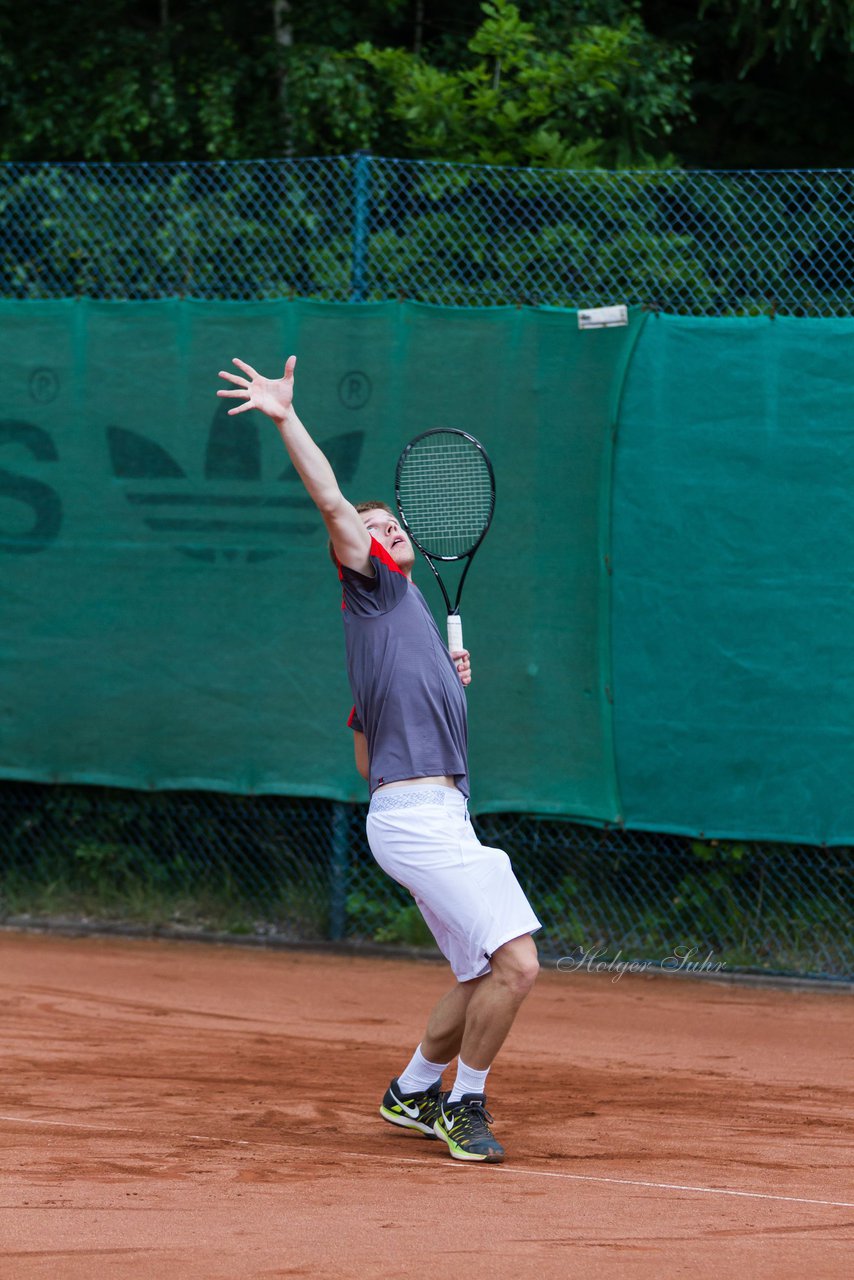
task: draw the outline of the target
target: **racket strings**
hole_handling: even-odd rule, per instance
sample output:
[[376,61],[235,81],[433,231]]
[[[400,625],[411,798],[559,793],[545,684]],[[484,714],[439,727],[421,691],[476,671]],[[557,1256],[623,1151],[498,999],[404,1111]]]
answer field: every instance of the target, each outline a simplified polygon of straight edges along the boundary
[[414,444],[403,461],[398,474],[398,492],[401,512],[412,535],[425,551],[436,556],[456,557],[466,554],[480,539],[490,522],[494,501],[494,487],[490,467],[479,447],[463,436],[435,433]]

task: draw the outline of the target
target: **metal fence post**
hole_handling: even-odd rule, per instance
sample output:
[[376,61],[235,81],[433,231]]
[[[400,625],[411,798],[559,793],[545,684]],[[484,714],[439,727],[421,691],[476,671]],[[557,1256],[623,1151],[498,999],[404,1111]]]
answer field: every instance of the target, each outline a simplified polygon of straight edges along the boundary
[[337,802],[332,804],[331,827],[330,906],[330,940],[339,941],[345,937],[346,929],[346,904],[349,874],[350,840],[350,823],[351,813],[350,806],[344,803]]
[[353,243],[350,302],[360,302],[364,300],[367,287],[368,230],[370,204],[370,176],[371,154],[366,151],[357,151],[354,155],[353,228]]

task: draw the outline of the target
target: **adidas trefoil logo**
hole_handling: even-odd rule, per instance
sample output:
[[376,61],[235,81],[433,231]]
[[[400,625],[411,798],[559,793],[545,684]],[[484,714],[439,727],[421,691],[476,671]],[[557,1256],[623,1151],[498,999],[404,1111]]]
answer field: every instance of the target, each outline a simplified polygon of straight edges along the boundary
[[[288,465],[274,479],[274,486],[263,475],[261,440],[258,423],[229,417],[225,403],[217,408],[208,436],[201,479],[194,480],[163,446],[144,435],[114,425],[106,430],[113,473],[123,483],[126,499],[141,515],[145,528],[186,556],[209,562],[243,560],[253,564],[293,550],[293,538],[322,534],[322,523],[292,466]],[[365,432],[345,432],[319,443],[341,483],[349,483],[356,474]]]

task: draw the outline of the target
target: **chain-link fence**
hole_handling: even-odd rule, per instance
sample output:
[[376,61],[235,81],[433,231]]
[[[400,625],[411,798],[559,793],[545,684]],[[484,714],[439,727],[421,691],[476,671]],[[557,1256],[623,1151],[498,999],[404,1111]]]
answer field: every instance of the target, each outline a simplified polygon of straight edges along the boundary
[[[847,171],[767,172],[562,172],[381,159],[362,154],[338,158],[202,164],[8,164],[0,166],[0,297],[29,299],[65,297],[255,299],[303,297],[356,302],[393,298],[457,305],[533,304],[572,307],[621,302],[696,314],[854,315],[854,175]],[[330,939],[420,945],[430,941],[411,899],[380,873],[367,854],[360,808],[294,799],[126,792],[7,783],[0,786],[0,918],[67,917],[305,940]],[[507,850],[544,923],[542,952],[580,966],[624,959],[686,968],[691,964],[839,977],[854,975],[851,850],[705,841],[585,827],[506,814],[482,819],[481,835]]]
[[[23,924],[38,919],[136,923],[150,929],[206,932],[288,941],[322,939],[428,947],[432,941],[410,896],[385,876],[370,857],[364,835],[365,807],[288,798],[224,796],[211,793],[146,793],[8,783],[0,788],[0,917]],[[696,972],[758,971],[854,979],[854,869],[850,850],[722,842],[599,829],[521,815],[487,815],[477,823],[482,841],[505,849],[544,926],[539,938],[541,954],[567,968],[608,967],[616,978],[625,962]]]
[[400,298],[451,305],[535,304],[574,307],[620,302],[699,314],[854,314],[854,174],[850,171],[556,171],[385,159],[359,154],[348,157],[247,162],[132,164],[7,164],[0,166],[3,241],[0,253],[0,296],[22,298],[85,296],[132,299],[184,296],[231,299],[303,297],[348,301]]

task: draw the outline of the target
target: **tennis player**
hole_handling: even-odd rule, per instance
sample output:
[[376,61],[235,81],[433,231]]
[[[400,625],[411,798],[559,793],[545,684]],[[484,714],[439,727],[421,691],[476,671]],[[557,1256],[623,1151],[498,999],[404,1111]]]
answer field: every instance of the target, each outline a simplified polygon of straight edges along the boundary
[[[242,373],[219,373],[232,386],[217,395],[242,401],[230,415],[258,408],[276,424],[294,466],[327,527],[343,590],[343,611],[348,669],[355,704],[351,717],[357,766],[371,787],[367,834],[372,854],[383,869],[411,892],[457,980],[430,1013],[424,1036],[402,1073],[392,1080],[379,1108],[381,1116],[394,1125],[443,1139],[455,1160],[498,1164],[505,1152],[490,1128],[493,1119],[485,1107],[488,1072],[539,969],[532,933],[541,926],[517,881],[506,853],[480,845],[468,816],[467,720],[464,688],[472,678],[468,651],[449,653],[423,597],[412,581],[414,550],[390,508],[377,502],[354,506],[342,495],[330,464],[292,409],[295,357],[290,356],[280,379],[267,379],[239,359],[233,362]],[[456,1057],[456,1074],[450,1091],[442,1090],[442,1076]]]

